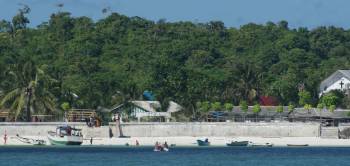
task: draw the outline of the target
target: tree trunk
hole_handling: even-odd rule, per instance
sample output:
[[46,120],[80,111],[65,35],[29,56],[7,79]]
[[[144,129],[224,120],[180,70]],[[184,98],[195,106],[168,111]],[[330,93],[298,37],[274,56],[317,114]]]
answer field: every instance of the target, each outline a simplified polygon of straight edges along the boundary
[[27,96],[26,111],[26,118],[27,122],[31,122],[31,117],[30,102],[32,94],[31,88],[27,88],[26,90]]

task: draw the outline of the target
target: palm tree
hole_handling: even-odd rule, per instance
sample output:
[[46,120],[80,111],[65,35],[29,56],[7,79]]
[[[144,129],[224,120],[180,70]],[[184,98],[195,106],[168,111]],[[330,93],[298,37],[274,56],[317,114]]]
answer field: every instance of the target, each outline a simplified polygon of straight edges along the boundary
[[24,65],[19,64],[11,65],[7,73],[8,74],[8,78],[12,83],[12,89],[8,91],[5,91],[3,96],[0,102],[0,107],[6,107],[10,108],[10,113],[13,117],[16,122],[18,118],[24,110],[26,113],[26,119],[29,123],[31,120],[31,113],[35,111],[38,113],[42,113],[53,112],[55,109],[55,98],[48,90],[50,81],[52,81],[43,71],[35,66],[33,62],[29,61],[29,62],[24,63]]
[[235,80],[236,84],[236,89],[237,97],[238,97],[242,100],[247,100],[248,104],[249,104],[253,103],[254,99],[258,96],[260,91],[259,86],[260,79],[262,78],[262,74],[261,76],[258,71],[260,70],[257,66],[253,65],[253,63],[247,60],[236,60],[234,61],[239,61],[239,63],[234,62],[233,64],[234,64],[231,69],[233,75],[240,75],[239,79]]

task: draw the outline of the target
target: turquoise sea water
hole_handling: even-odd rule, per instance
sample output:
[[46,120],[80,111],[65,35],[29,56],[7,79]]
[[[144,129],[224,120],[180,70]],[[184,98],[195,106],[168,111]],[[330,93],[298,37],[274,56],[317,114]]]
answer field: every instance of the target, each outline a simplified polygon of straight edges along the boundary
[[73,165],[92,166],[132,166],[136,165],[155,166],[162,166],[166,165],[173,166],[203,166],[210,165],[219,166],[223,165],[242,166],[260,166],[264,165],[269,166],[307,166],[350,165],[350,148],[326,148],[306,147],[284,148],[280,147],[266,148],[260,148],[244,147],[240,148],[220,147],[193,148],[187,147],[177,147],[173,148],[168,152],[153,152],[152,147],[141,147],[137,148],[127,147],[94,147],[90,146],[70,147],[56,147],[52,146],[42,147],[30,147],[2,146],[0,149],[0,165],[36,166],[43,165],[60,165],[69,166]]

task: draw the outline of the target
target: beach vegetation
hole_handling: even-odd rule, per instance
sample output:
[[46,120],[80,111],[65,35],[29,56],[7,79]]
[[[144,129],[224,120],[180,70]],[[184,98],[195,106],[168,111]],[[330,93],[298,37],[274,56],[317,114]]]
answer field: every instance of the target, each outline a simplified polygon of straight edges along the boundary
[[291,103],[288,105],[288,112],[290,113],[294,111],[295,106]]
[[258,115],[261,111],[261,109],[260,104],[256,104],[254,105],[252,110],[256,117],[256,121],[257,121]]
[[306,91],[302,90],[304,91],[300,91],[298,94],[299,98],[299,102],[298,102],[300,106],[303,106],[311,104],[311,96],[310,92]]
[[310,111],[312,108],[313,107],[309,104],[305,104],[304,107],[304,109],[308,111],[309,114],[310,112]]
[[210,104],[210,110],[215,111],[220,111],[222,108],[222,106],[220,102],[214,102]]
[[328,108],[330,112],[334,112],[336,108],[336,106],[334,105],[330,105],[332,106],[328,106],[330,107]]
[[332,105],[338,106],[342,104],[341,102],[344,101],[341,99],[343,99],[345,95],[342,92],[338,91],[332,91],[327,93],[322,96],[321,97],[319,102],[323,104],[326,107],[330,107]]
[[[293,103],[301,107],[306,105],[319,103],[318,92],[320,82],[336,70],[350,68],[349,60],[350,48],[348,43],[350,39],[349,30],[332,26],[327,27],[323,26],[312,29],[288,27],[288,22],[260,24],[251,23],[238,27],[226,27],[222,21],[212,21],[205,23],[198,23],[186,21],[174,22],[163,20],[155,21],[137,17],[129,17],[109,10],[104,10],[104,18],[96,20],[86,16],[74,16],[68,11],[60,10],[50,15],[46,21],[36,26],[27,26],[30,22],[28,15],[31,10],[26,5],[16,13],[12,19],[0,21],[0,89],[3,93],[1,98],[2,106],[10,108],[15,118],[24,119],[23,113],[28,103],[33,112],[46,112],[58,108],[57,103],[68,102],[71,107],[96,109],[100,107],[109,108],[117,104],[132,100],[143,100],[143,91],[148,90],[154,94],[154,99],[164,103],[174,101],[182,105],[187,115],[209,111],[214,102],[238,104],[243,112],[248,112],[248,104],[260,103],[260,96],[269,96],[282,105]],[[349,107],[349,103],[339,97],[334,103],[334,96],[324,96],[322,100],[327,106],[334,105],[345,108]],[[30,79],[21,80],[22,74],[18,74],[18,81],[8,72],[10,68],[17,68],[23,73],[30,73]],[[35,70],[21,70],[30,61],[35,62]],[[48,83],[43,83],[39,69],[44,72],[45,77],[50,78]],[[29,101],[28,89],[33,90],[33,96]],[[45,102],[52,104],[36,104]],[[37,82],[34,75],[38,75]],[[289,112],[294,109],[288,107]],[[202,101],[198,107],[198,101]]]
[[240,105],[238,106],[240,106],[240,110],[245,113],[244,114],[243,120],[245,121],[246,115],[248,111],[249,108],[247,102],[245,101],[240,101]]
[[277,113],[283,113],[283,106],[281,105],[279,105],[276,110]]
[[225,103],[224,105],[224,109],[227,111],[232,111],[233,107],[233,104],[231,103]]
[[282,120],[282,114],[284,110],[282,105],[278,105],[280,106],[277,106],[276,112],[280,115],[280,119]]

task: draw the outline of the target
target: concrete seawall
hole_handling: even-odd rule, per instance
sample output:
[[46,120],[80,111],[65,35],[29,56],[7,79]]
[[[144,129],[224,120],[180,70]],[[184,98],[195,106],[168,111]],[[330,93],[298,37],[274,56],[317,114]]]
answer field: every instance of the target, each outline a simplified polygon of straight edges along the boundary
[[[134,137],[163,137],[186,136],[191,136],[195,137],[202,136],[227,137],[233,136],[266,137],[319,137],[320,127],[318,123],[287,123],[289,122],[281,123],[235,123],[231,122],[223,123],[225,122],[217,123],[182,123],[176,122],[178,123],[125,123],[121,125],[124,135]],[[111,127],[114,136],[119,136],[119,132],[114,124],[110,124],[110,129]]]
[[[55,131],[57,126],[61,125],[65,125],[65,123],[61,122],[43,122],[37,123],[33,122],[33,123],[18,122],[14,123],[3,122],[1,123],[0,124],[0,133],[1,137],[5,132],[6,129],[6,131],[8,136],[14,136],[18,134],[22,136],[47,136],[48,131]],[[85,123],[73,122],[75,123],[70,123],[68,124],[77,128],[82,129],[82,132],[85,137],[109,137],[109,128],[108,126],[104,126],[96,128],[89,128]]]
[[[241,123],[225,122],[219,123],[183,123],[178,122],[174,123],[125,123],[121,125],[124,135],[134,137],[168,137],[185,136],[198,137],[202,136],[219,137],[262,137],[319,137],[320,126],[316,123]],[[39,123],[0,123],[0,135],[3,135],[6,131],[8,136],[14,136],[17,134],[24,136],[47,136],[47,131],[54,131],[58,125],[63,125],[66,123],[58,122],[43,122]],[[87,127],[85,123],[68,123],[72,126],[82,129],[84,137],[109,137],[111,132],[115,138],[119,136],[119,132],[114,123],[109,123],[111,125],[94,128]]]

